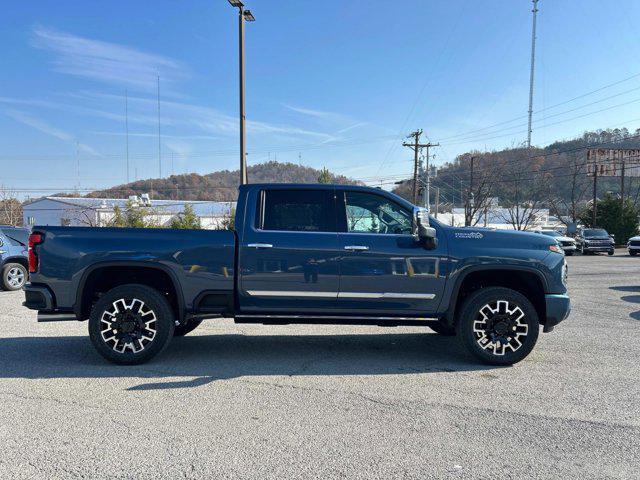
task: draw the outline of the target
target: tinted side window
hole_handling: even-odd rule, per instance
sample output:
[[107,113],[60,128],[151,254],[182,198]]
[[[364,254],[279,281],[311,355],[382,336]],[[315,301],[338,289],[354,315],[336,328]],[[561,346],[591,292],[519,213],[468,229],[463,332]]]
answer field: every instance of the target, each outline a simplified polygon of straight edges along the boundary
[[345,195],[346,220],[348,232],[387,234],[412,234],[412,213],[402,207],[380,195],[358,192],[351,192],[347,191]]
[[333,197],[332,192],[323,190],[265,190],[263,194],[264,207],[263,211],[262,230],[291,231],[330,232],[335,231],[335,216],[333,206]]

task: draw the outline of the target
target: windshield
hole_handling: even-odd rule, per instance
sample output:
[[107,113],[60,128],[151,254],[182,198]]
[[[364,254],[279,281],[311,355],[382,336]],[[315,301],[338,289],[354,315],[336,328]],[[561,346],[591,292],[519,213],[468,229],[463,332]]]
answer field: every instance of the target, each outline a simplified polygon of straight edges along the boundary
[[559,232],[553,231],[541,231],[542,234],[553,237],[560,237],[562,236]]
[[609,236],[605,229],[585,229],[584,232],[584,236],[587,237],[607,237]]

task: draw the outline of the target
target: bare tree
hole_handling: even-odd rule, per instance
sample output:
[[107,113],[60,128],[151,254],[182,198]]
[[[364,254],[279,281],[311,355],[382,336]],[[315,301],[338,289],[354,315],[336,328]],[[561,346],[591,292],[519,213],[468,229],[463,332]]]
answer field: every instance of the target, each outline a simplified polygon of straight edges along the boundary
[[[496,171],[495,166],[491,159],[481,158],[471,155],[465,155],[469,171],[469,184],[464,208],[465,212],[465,226],[474,226],[478,224],[482,217],[479,213],[483,211],[487,208],[494,191],[496,177]],[[460,157],[461,164],[464,160]]]
[[16,193],[4,187],[0,186],[0,224],[15,226],[21,226],[23,223],[23,217],[22,204],[17,198]]
[[[551,213],[567,226],[571,223],[577,223],[585,208],[586,202],[586,197],[590,184],[587,178],[583,163],[574,155],[568,167],[570,173],[566,182],[569,184],[569,197],[564,197],[555,193],[559,188],[553,189],[549,189],[548,202]],[[565,181],[564,177],[561,181]]]
[[[498,214],[503,221],[511,226],[515,230],[527,230],[535,224],[543,204],[543,199],[548,189],[547,182],[547,177],[535,173],[540,168],[536,161],[532,159],[523,161],[515,161],[507,168],[508,172],[505,182],[506,186],[502,200],[505,209]],[[528,164],[530,168],[524,168]]]

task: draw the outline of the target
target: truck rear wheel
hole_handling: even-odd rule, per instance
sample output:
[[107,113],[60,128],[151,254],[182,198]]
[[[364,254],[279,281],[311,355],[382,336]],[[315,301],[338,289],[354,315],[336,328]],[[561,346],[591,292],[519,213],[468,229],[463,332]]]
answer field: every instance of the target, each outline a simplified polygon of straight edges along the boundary
[[482,362],[493,365],[512,365],[522,360],[531,352],[537,341],[539,333],[539,320],[536,310],[528,299],[518,292],[510,289],[498,287],[488,287],[472,293],[462,306],[458,324],[458,337],[466,349]]
[[140,364],[149,360],[166,348],[174,333],[174,314],[166,298],[153,288],[137,284],[129,284],[114,288],[101,297],[92,308],[89,320],[89,332],[90,338],[98,353],[111,362],[124,365]]
[[182,324],[175,327],[174,332],[174,336],[177,337],[185,336],[186,335],[197,328],[201,324],[202,320],[189,320],[186,324]]

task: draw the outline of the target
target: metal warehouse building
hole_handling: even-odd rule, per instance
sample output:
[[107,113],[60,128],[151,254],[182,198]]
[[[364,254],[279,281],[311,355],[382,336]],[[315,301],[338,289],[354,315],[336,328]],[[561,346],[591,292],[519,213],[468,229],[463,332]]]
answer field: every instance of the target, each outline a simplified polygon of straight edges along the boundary
[[24,225],[30,227],[34,225],[77,226],[107,226],[114,216],[114,210],[116,206],[124,210],[128,201],[141,208],[147,208],[150,213],[147,218],[160,226],[168,226],[172,219],[182,213],[186,204],[190,204],[201,221],[202,228],[209,229],[221,228],[223,224],[232,214],[235,208],[236,202],[183,201],[163,200],[149,200],[143,196],[142,198],[134,197],[127,199],[76,198],[56,197],[45,197],[23,204],[23,217]]

